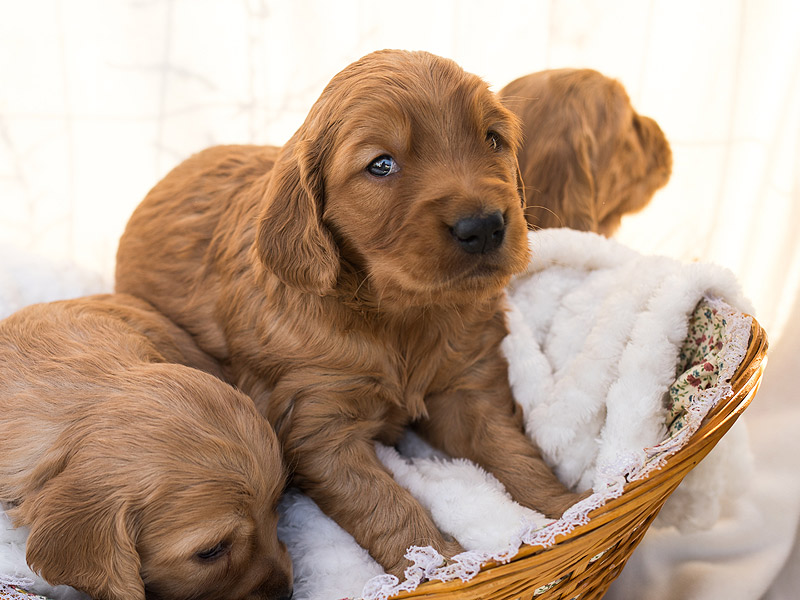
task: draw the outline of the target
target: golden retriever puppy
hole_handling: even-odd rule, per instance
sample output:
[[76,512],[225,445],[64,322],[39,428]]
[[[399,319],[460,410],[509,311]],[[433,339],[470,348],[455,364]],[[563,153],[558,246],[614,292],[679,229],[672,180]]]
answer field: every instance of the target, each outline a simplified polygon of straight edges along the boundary
[[207,149],[179,165],[151,191],[130,219],[117,251],[117,289],[146,298],[194,336],[201,348],[223,363],[226,379],[250,395],[275,428],[296,484],[393,574],[402,574],[409,545],[432,545],[448,557],[460,551],[458,543],[445,539],[421,505],[394,481],[375,455],[374,441],[394,444],[406,426],[413,426],[435,446],[454,456],[470,458],[495,475],[517,501],[556,517],[577,500],[545,466],[536,447],[524,435],[518,408],[511,395],[500,342],[507,333],[504,316],[504,285],[528,265],[529,253],[516,155],[519,139],[518,122],[478,77],[467,73],[451,61],[423,52],[379,51],[351,64],[331,80],[295,135],[283,147],[231,146]]
[[504,104],[521,118],[525,138],[518,155],[527,197],[526,218],[532,228],[564,227],[610,235],[617,229],[623,215],[641,210],[651,199],[654,193],[666,184],[671,174],[672,158],[670,147],[661,129],[654,120],[635,113],[623,85],[591,69],[558,69],[533,73],[511,82],[498,93]]
[[49,584],[68,584],[100,600],[190,600],[285,599],[291,596],[291,566],[285,549],[276,538],[276,506],[286,478],[276,437],[248,397],[207,373],[176,363],[193,363],[213,372],[215,364],[196,347],[190,337],[144,302],[131,297],[106,295],[26,307],[0,323],[0,499],[15,525],[30,528],[25,559]]

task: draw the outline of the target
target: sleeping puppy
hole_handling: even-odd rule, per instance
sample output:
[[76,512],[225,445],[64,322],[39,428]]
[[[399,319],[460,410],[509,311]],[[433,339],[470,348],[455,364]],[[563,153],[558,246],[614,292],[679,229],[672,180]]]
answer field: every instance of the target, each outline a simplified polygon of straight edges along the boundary
[[527,196],[526,218],[532,228],[564,227],[610,235],[617,229],[623,215],[641,210],[651,199],[654,193],[666,184],[671,174],[672,154],[666,138],[656,122],[634,112],[623,85],[591,69],[558,69],[529,74],[510,83],[498,93],[504,104],[519,116],[523,125],[524,141],[518,155]]
[[291,567],[286,550],[276,537],[276,507],[285,479],[279,447],[273,431],[246,396],[211,375],[178,363],[196,364],[211,372],[218,367],[193,344],[190,337],[142,301],[119,294],[29,306],[0,322],[0,500],[16,526],[29,527],[26,554],[28,565],[52,585],[68,584],[99,600],[190,599],[285,599],[291,596]]
[[421,505],[394,480],[375,455],[375,440],[394,445],[406,426],[413,426],[435,446],[453,456],[469,458],[495,475],[518,502],[557,517],[578,498],[560,484],[523,432],[520,412],[511,395],[500,343],[506,334],[504,288],[511,276],[527,267],[529,254],[516,157],[519,139],[518,123],[478,77],[464,72],[454,62],[423,52],[379,51],[352,64],[333,78],[296,134],[280,149],[252,146],[215,147],[195,155],[169,173],[136,209],[121,239],[117,259],[117,289],[146,298],[195,337],[200,347],[224,364],[226,378],[249,395],[275,428],[296,484],[349,533],[389,572],[402,575],[409,545],[431,545],[448,557],[461,551],[459,544],[445,539]]

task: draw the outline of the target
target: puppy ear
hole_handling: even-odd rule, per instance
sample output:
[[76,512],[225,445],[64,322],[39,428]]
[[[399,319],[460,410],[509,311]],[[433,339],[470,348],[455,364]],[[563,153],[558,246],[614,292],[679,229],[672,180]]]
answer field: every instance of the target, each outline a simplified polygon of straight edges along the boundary
[[591,148],[592,140],[590,134],[581,133],[551,141],[550,147],[542,148],[535,160],[526,164],[525,178],[527,195],[526,217],[533,228],[564,227],[585,231],[596,231],[598,226],[595,202],[595,185],[591,161]]
[[656,121],[648,117],[634,114],[632,123],[636,135],[647,158],[647,172],[653,180],[652,185],[653,191],[665,185],[670,177],[672,169],[672,151],[665,135]]
[[286,284],[304,291],[322,295],[334,287],[339,271],[339,252],[331,233],[322,222],[324,186],[320,153],[314,150],[312,142],[303,139],[302,128],[283,148],[264,191],[266,204],[259,218],[256,245],[257,253],[264,266]]
[[573,146],[574,154],[566,165],[566,177],[563,185],[562,206],[563,217],[566,227],[583,231],[597,231],[598,225],[596,206],[596,193],[590,153],[591,138],[584,134]]
[[74,473],[68,468],[46,483],[39,493],[27,499],[14,510],[14,519],[29,526],[30,532],[27,540],[26,559],[30,567],[52,585],[65,584],[83,591],[95,598],[105,600],[145,600],[144,585],[140,575],[140,559],[135,546],[135,526],[133,514],[129,507],[111,491],[102,489],[92,490],[87,488],[94,479],[92,473]]

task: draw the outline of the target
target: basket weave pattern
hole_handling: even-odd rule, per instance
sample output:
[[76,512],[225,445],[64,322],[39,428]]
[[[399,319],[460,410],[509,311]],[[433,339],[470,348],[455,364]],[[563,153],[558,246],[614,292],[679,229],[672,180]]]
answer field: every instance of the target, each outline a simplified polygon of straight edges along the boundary
[[556,544],[547,548],[536,546],[523,546],[515,558],[507,564],[488,563],[470,582],[426,582],[414,591],[398,594],[395,599],[436,600],[452,599],[479,600],[582,600],[602,598],[611,583],[619,574],[666,500],[692,468],[706,456],[749,404],[757,391],[766,363],[767,339],[764,331],[754,318],[747,353],[731,381],[732,393],[713,408],[686,446],[667,459],[663,468],[650,474],[647,478],[627,484],[623,495],[590,513],[590,522],[557,539]]

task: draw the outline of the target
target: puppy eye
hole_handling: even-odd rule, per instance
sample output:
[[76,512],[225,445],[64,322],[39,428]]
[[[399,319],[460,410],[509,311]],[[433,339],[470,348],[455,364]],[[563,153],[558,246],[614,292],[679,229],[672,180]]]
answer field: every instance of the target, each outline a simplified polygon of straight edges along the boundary
[[493,151],[499,151],[503,146],[502,140],[498,133],[490,130],[486,135],[486,139],[490,146]]
[[381,155],[372,161],[367,167],[367,171],[374,176],[379,177],[385,177],[398,171],[398,166],[394,159],[388,155]]
[[195,553],[196,558],[204,562],[213,562],[224,556],[230,550],[229,544],[225,542],[221,542],[212,547]]

